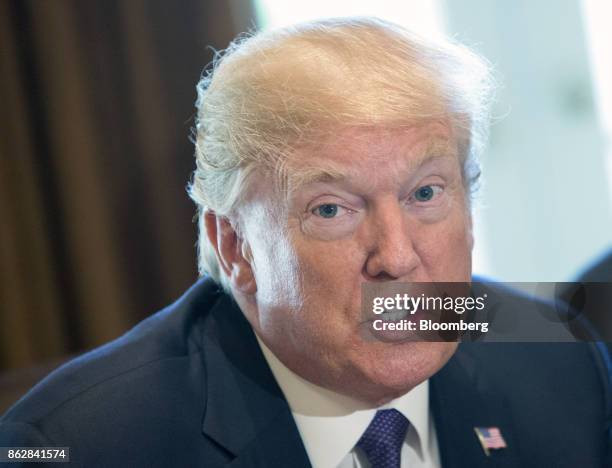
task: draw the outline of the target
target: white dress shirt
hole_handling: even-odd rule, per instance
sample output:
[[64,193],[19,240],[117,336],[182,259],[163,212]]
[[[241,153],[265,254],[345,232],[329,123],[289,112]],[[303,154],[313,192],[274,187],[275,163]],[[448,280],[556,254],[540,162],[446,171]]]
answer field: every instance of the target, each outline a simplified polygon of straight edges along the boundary
[[297,375],[285,366],[267,347],[261,340],[257,337],[264,356],[288,402],[309,458],[313,468],[369,468],[370,465],[363,451],[355,446],[374,417],[376,410],[394,408],[400,412],[409,420],[410,424],[401,453],[401,468],[436,468],[440,466],[437,439],[433,420],[429,406],[429,380],[423,382],[406,394],[380,407],[373,407],[354,399],[315,385]]

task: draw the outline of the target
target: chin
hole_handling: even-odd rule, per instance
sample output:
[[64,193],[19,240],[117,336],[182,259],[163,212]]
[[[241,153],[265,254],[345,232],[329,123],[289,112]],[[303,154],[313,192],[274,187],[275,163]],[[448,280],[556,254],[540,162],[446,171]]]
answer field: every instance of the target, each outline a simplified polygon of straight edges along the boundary
[[457,342],[413,342],[401,344],[384,345],[384,349],[380,349],[376,352],[368,355],[368,361],[364,363],[364,374],[359,385],[362,390],[362,398],[377,405],[385,403],[406,393],[432,376],[445,365],[457,348]]

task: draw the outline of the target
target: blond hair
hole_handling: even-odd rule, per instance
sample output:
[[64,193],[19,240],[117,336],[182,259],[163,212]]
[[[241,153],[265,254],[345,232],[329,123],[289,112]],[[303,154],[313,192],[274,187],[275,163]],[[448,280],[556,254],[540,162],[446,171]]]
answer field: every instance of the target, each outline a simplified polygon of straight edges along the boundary
[[375,18],[336,18],[305,23],[276,30],[238,37],[223,53],[219,53],[197,86],[197,120],[195,132],[196,169],[188,192],[197,205],[199,221],[198,262],[201,275],[206,273],[229,290],[226,278],[221,273],[214,249],[207,237],[203,219],[207,211],[231,218],[240,203],[246,182],[255,169],[267,169],[284,177],[282,169],[295,147],[325,138],[342,126],[410,126],[434,119],[450,119],[458,137],[459,153],[463,163],[463,177],[468,193],[472,193],[480,173],[478,160],[487,136],[492,79],[486,62],[467,48],[449,41],[424,39],[395,24]]

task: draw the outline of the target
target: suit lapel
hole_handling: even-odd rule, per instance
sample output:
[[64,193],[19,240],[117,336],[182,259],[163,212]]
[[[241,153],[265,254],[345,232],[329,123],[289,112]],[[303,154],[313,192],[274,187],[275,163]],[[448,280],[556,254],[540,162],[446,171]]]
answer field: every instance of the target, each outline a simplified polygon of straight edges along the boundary
[[213,308],[205,326],[203,344],[206,363],[207,384],[206,407],[203,423],[203,433],[236,457],[228,466],[237,467],[292,466],[311,466],[288,405],[265,360],[250,326],[233,300],[228,295],[223,295]]
[[272,419],[244,449],[240,451],[239,456],[228,465],[228,467],[235,468],[258,467],[264,468],[275,467],[311,467],[301,439],[290,411],[288,407],[287,410],[279,412],[276,417]]
[[[468,467],[510,467],[521,466],[511,414],[505,402],[503,389],[497,388],[483,372],[479,372],[477,363],[467,351],[466,345],[462,344],[446,366],[431,378],[430,404],[432,408],[435,422],[442,464],[443,468]],[[490,456],[487,456],[474,430],[475,427],[498,427],[508,447],[490,451]]]

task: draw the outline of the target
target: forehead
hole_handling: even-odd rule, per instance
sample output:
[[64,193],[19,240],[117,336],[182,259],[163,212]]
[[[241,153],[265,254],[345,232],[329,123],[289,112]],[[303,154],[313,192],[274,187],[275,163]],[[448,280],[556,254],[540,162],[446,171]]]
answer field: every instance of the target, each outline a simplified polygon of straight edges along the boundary
[[435,122],[422,125],[389,129],[385,128],[346,128],[331,134],[320,142],[299,149],[292,154],[287,164],[288,168],[289,185],[294,188],[313,182],[341,179],[348,179],[370,173],[377,173],[384,169],[406,172],[412,171],[430,159],[441,157],[458,158],[457,144],[451,128],[444,123]]

